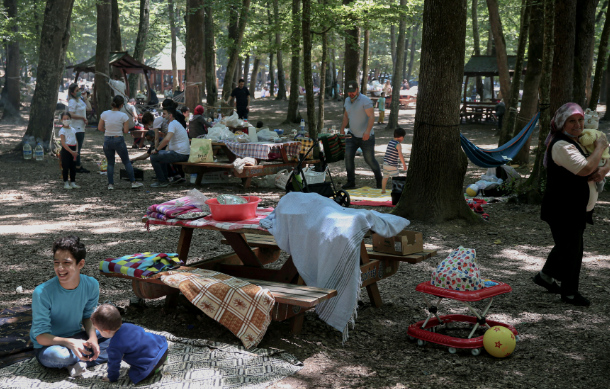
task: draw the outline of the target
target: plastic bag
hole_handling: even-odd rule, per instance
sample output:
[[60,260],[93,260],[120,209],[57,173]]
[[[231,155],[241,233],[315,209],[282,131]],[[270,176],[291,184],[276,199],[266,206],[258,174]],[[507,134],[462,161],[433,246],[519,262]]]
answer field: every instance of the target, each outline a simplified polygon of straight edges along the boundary
[[247,134],[245,134],[241,133],[243,134],[237,135],[235,136],[235,140],[240,143],[250,143],[251,141],[250,136]]
[[269,131],[268,129],[264,129],[264,130],[258,132],[257,135],[259,140],[262,141],[273,141],[277,138],[279,138],[278,134],[277,133],[273,131]]
[[280,189],[285,190],[289,179],[292,173],[285,169],[283,169],[278,172],[275,176],[275,186]]
[[188,161],[190,163],[209,162],[213,162],[214,159],[213,154],[212,140],[208,139],[195,138],[191,140],[190,153]]
[[585,111],[584,115],[585,121],[584,125],[584,129],[595,129],[597,130],[599,126],[599,116],[597,112],[587,108]]
[[225,117],[222,122],[224,122],[224,125],[228,127],[240,127],[243,125],[243,121],[240,120],[238,115],[235,111],[233,114],[228,117]]
[[225,126],[221,124],[218,124],[209,129],[207,136],[206,134],[206,139],[209,139],[213,141],[217,141],[229,139],[234,139],[235,135]]
[[188,191],[186,195],[190,200],[189,206],[190,205],[191,205],[195,206],[203,211],[208,212],[209,212],[209,208],[207,204],[204,203],[209,199],[205,196],[205,195],[196,189],[191,189],[193,190]]

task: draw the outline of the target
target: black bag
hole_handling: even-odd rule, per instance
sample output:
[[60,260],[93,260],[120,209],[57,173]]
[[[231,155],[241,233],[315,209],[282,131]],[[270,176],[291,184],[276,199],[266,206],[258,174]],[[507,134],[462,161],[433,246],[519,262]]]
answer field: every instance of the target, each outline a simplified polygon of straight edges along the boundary
[[[144,171],[140,169],[134,167],[133,169],[134,171],[134,176],[136,180],[139,179],[143,181],[144,181]],[[120,169],[120,179],[130,180],[128,174],[125,169]]]
[[406,177],[393,177],[392,180],[392,192],[391,190],[392,205],[396,205],[398,202],[402,194],[406,181]]

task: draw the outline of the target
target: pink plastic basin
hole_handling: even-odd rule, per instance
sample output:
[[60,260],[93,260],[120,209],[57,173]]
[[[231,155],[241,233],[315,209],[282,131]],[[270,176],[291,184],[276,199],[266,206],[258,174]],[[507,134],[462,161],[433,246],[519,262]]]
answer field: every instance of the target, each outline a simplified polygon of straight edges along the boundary
[[217,221],[239,221],[251,219],[256,217],[256,209],[261,200],[259,197],[253,196],[242,197],[249,202],[242,204],[231,204],[227,205],[219,203],[216,198],[207,200],[206,203],[209,207],[213,219]]

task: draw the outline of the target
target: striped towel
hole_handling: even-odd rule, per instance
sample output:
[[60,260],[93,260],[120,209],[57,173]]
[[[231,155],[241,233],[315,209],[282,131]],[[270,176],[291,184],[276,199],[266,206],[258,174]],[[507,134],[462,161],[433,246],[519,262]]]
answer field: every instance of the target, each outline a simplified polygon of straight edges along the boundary
[[100,271],[107,273],[115,273],[122,274],[137,278],[149,278],[160,272],[178,268],[185,264],[178,257],[178,253],[159,253],[146,252],[136,254],[128,255],[118,258],[109,258],[100,262],[99,267]]

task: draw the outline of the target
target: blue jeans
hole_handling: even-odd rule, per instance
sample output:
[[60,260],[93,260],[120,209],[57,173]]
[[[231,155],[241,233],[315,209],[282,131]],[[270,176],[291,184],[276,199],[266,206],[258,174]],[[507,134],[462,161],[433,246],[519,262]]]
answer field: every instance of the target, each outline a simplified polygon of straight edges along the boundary
[[76,162],[76,166],[79,167],[81,167],[81,153],[83,142],[84,142],[85,132],[77,132],[79,133],[75,133],[78,145],[78,154]]
[[361,147],[365,161],[371,168],[377,181],[382,181],[382,176],[380,166],[378,162],[375,158],[375,138],[372,134],[366,142],[361,138],[357,138],[352,134],[352,138],[346,138],[345,159],[345,163],[347,174],[347,180],[350,184],[355,182],[355,165],[354,161],[357,149]]
[[105,136],[105,139],[103,147],[104,153],[108,164],[107,168],[108,184],[114,184],[114,178],[113,180],[115,161],[115,151],[121,159],[121,160],[124,165],[131,183],[135,182],[135,178],[133,168],[129,158],[129,154],[123,136],[116,137],[110,136]]
[[151,164],[155,172],[157,179],[158,183],[163,183],[168,182],[167,169],[167,165],[172,163],[179,162],[184,162],[188,161],[189,155],[180,154],[174,151],[164,150],[160,150],[157,154],[153,154],[150,156]]
[[[54,368],[64,368],[73,365],[81,360],[73,353],[73,351],[63,346],[53,345],[35,349],[35,355],[39,363],[45,367]],[[108,362],[107,348],[111,339],[103,338],[96,329],[96,332],[100,349],[100,353],[97,359],[92,361],[87,361],[87,367],[95,366],[104,363]],[[88,337],[87,332],[83,331],[70,337],[74,339],[81,339],[86,340]]]

